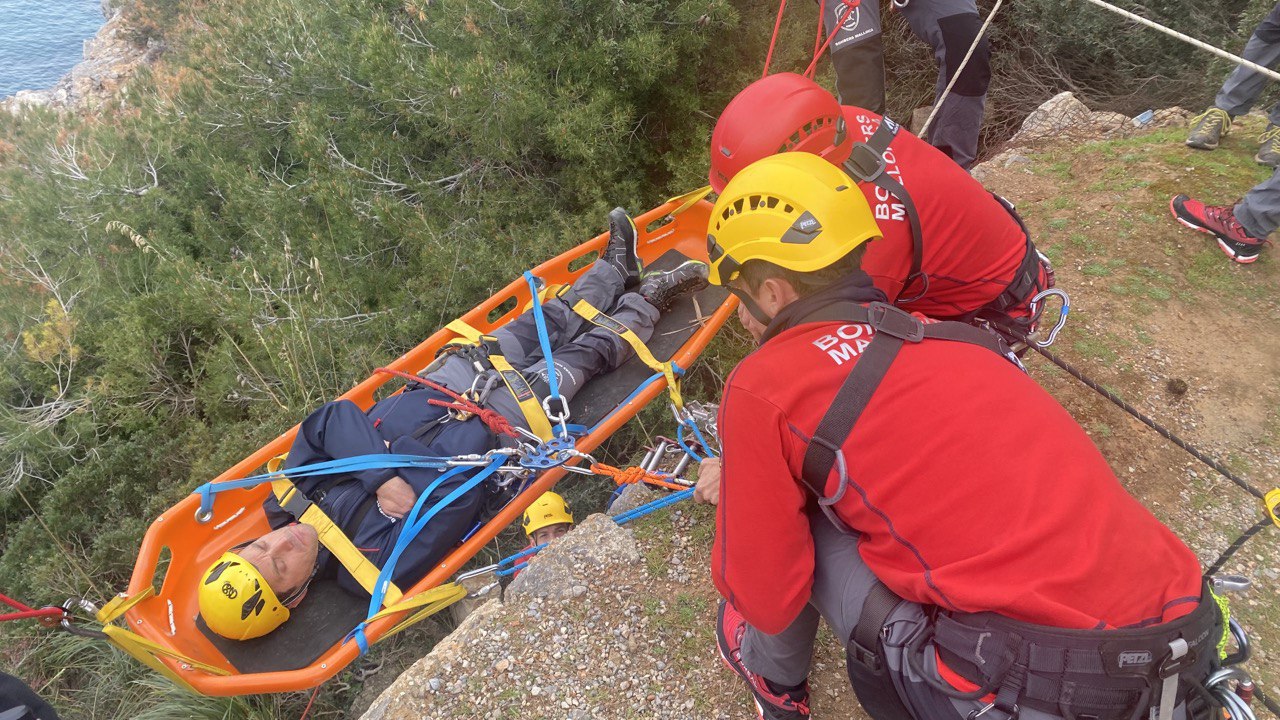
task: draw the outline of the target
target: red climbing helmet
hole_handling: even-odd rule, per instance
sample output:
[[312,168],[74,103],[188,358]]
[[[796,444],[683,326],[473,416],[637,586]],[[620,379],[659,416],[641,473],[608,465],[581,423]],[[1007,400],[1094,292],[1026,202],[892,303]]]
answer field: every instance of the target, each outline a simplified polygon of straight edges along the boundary
[[837,165],[848,159],[852,145],[847,132],[839,103],[833,95],[808,78],[794,73],[777,73],[752,83],[739,93],[727,106],[718,120],[712,135],[709,183],[719,193],[735,174],[755,161],[780,152],[801,151],[817,155]]

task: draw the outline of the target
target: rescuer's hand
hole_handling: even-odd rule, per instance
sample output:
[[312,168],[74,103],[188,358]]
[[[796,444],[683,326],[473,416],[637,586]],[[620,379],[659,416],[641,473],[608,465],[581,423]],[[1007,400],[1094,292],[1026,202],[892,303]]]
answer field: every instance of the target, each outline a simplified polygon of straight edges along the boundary
[[699,469],[699,475],[693,498],[697,503],[714,505],[718,503],[720,491],[721,463],[720,458],[712,457],[701,461]]

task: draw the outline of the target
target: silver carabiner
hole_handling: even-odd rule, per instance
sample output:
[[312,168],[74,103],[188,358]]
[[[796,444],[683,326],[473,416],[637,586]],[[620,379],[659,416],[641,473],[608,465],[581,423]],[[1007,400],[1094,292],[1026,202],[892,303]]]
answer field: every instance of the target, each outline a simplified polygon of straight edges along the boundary
[[101,631],[91,630],[75,627],[72,623],[71,609],[75,607],[85,612],[91,617],[96,616],[98,609],[94,604],[83,598],[71,597],[61,607],[65,614],[60,622],[61,628],[74,635],[96,639],[106,639],[107,635]]
[[1037,293],[1030,301],[1029,306],[1032,316],[1038,318],[1043,310],[1041,303],[1049,297],[1058,297],[1061,303],[1061,308],[1059,317],[1045,340],[1031,340],[1037,347],[1046,348],[1052,345],[1055,341],[1057,336],[1065,325],[1070,311],[1070,299],[1068,294],[1060,288],[1050,288]]

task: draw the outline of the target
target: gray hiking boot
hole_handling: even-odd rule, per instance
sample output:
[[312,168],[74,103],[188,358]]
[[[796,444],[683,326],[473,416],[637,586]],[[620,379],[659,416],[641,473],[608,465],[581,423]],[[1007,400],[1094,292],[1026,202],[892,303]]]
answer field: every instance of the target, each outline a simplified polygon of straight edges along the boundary
[[706,263],[690,260],[669,271],[657,271],[646,273],[642,276],[638,290],[639,294],[661,312],[667,312],[678,299],[703,289],[708,285],[708,267]]
[[1231,116],[1222,109],[1215,107],[1211,107],[1202,113],[1192,118],[1190,132],[1186,141],[1187,146],[1198,149],[1211,150],[1217,148],[1221,137],[1229,133],[1232,120]]
[[1261,144],[1258,152],[1255,156],[1255,160],[1260,164],[1275,167],[1280,166],[1280,127],[1269,123],[1259,138]]
[[637,251],[637,229],[633,221],[623,208],[619,207],[609,213],[610,238],[600,258],[617,270],[623,279],[625,288],[630,289],[640,281],[641,266]]

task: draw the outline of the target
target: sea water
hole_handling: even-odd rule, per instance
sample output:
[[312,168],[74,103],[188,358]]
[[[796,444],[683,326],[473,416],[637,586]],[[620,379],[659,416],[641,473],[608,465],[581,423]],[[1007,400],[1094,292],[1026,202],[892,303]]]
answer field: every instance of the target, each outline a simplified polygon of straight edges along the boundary
[[82,59],[84,40],[91,38],[105,21],[100,0],[0,0],[0,97],[5,97],[25,89],[44,89],[52,86]]

